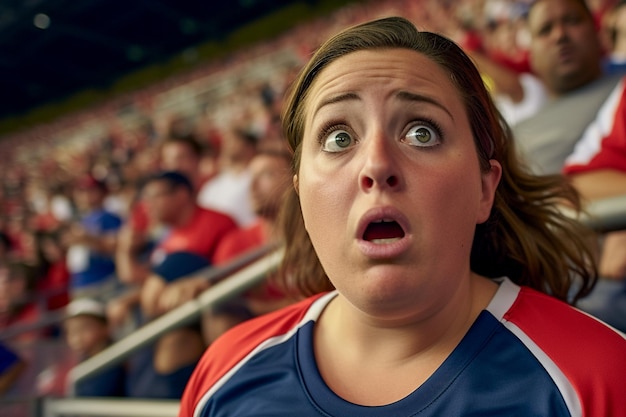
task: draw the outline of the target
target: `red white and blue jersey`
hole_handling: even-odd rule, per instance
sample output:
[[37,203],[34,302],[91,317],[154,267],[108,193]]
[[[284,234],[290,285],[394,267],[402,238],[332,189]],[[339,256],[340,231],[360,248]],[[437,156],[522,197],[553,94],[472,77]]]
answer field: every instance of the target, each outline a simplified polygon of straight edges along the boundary
[[331,391],[320,375],[313,355],[313,328],[322,311],[336,293],[323,294],[262,317],[244,323],[228,332],[208,349],[189,381],[181,402],[180,417],[285,416],[387,417],[410,416],[430,417],[453,416],[516,416],[585,417],[626,416],[626,337],[610,327],[554,298],[504,279],[489,306],[481,313],[460,343],[434,374],[410,395],[389,405],[371,407],[357,405],[344,400]]
[[612,169],[620,171],[626,171],[626,78],[624,78],[616,86],[599,110],[595,120],[585,130],[581,138],[577,143],[572,154],[566,159],[564,170],[565,174],[573,174],[602,169]]

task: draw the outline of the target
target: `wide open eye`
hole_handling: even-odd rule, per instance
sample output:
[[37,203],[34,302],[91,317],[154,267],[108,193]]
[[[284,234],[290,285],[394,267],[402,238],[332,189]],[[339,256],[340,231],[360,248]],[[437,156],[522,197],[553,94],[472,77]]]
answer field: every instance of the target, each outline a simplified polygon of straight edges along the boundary
[[441,143],[441,137],[437,129],[431,127],[424,124],[416,124],[415,126],[411,127],[405,136],[402,141],[408,144],[419,147],[429,147],[437,145]]
[[324,138],[323,147],[322,147],[324,151],[333,153],[340,152],[353,145],[354,141],[348,132],[344,130],[334,130]]

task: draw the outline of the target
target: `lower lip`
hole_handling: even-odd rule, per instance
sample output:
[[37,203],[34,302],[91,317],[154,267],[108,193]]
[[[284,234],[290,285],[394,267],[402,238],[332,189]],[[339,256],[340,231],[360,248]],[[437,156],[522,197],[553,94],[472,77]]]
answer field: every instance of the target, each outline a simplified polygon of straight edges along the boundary
[[571,61],[574,57],[575,56],[574,51],[573,51],[569,49],[562,49],[561,51],[560,49],[558,56],[560,61]]
[[402,238],[397,240],[384,242],[375,243],[370,241],[362,240],[357,240],[358,247],[362,254],[368,258],[375,260],[381,260],[397,258],[407,252],[411,244],[411,240],[409,236],[405,236]]

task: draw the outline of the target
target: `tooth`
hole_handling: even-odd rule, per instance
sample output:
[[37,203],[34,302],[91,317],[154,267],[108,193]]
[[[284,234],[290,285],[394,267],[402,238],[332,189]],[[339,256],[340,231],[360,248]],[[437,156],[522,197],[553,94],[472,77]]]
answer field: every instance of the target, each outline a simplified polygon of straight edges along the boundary
[[379,239],[372,239],[371,242],[377,244],[382,244],[391,243],[399,240],[401,238],[383,238]]

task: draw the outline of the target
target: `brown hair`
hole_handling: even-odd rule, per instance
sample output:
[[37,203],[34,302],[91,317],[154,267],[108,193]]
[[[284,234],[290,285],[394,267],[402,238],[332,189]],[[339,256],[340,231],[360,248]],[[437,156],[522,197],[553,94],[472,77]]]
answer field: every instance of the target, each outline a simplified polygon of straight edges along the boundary
[[[434,33],[420,32],[407,19],[392,17],[360,24],[337,34],[322,45],[303,69],[291,89],[283,115],[283,126],[289,146],[294,154],[293,171],[297,173],[299,168],[304,127],[307,94],[317,74],[333,61],[354,51],[396,48],[410,49],[426,56],[448,73],[464,104],[470,123],[481,168],[485,172],[490,169],[490,158],[499,161],[502,166],[502,177],[497,189],[491,215],[486,222],[476,227],[470,262],[473,271],[492,278],[506,276],[518,284],[526,285],[564,300],[570,297],[570,289],[576,284],[575,300],[589,292],[597,279],[592,249],[587,238],[588,230],[575,220],[563,214],[559,207],[564,203],[580,211],[580,200],[577,193],[562,176],[534,176],[521,162],[515,153],[511,131],[500,115],[483,83],[480,74],[468,56],[453,42]],[[283,220],[286,248],[281,274],[284,284],[307,295],[333,288],[323,270],[304,227],[297,194],[293,190],[283,210]]]

